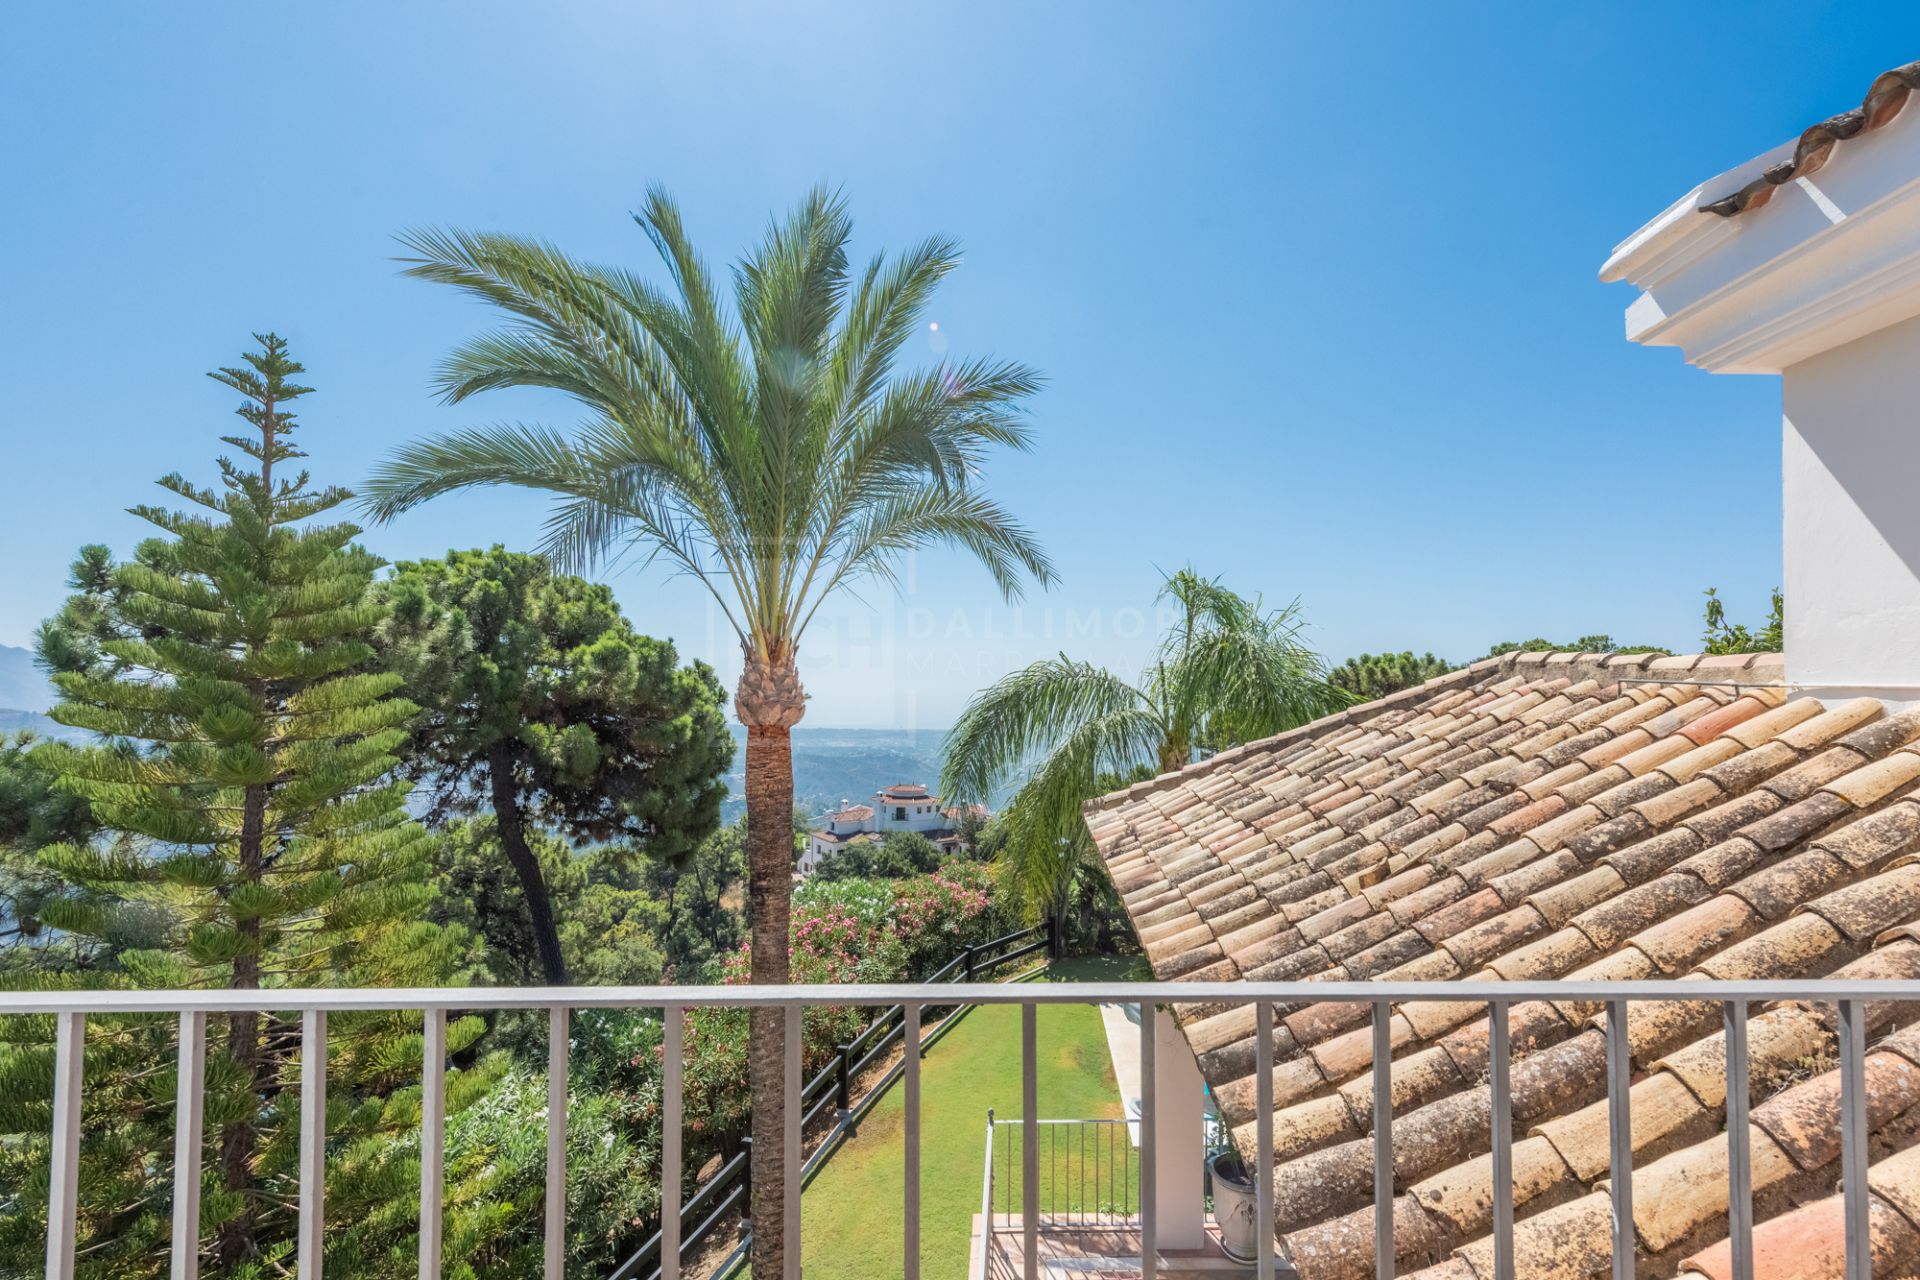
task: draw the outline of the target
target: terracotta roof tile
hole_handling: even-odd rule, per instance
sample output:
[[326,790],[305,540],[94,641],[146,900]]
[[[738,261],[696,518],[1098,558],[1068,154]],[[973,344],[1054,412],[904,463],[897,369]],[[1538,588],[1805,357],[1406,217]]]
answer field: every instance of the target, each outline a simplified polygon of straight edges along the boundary
[[[1403,1273],[1491,1280],[1486,1017],[1472,984],[1491,979],[1920,975],[1920,863],[1901,861],[1920,840],[1920,712],[1890,715],[1865,698],[1831,708],[1745,683],[1778,671],[1777,657],[1720,661],[1515,654],[1093,802],[1088,824],[1160,976],[1461,980],[1461,999],[1396,1009],[1389,1085],[1395,1099],[1396,1248]],[[1275,1047],[1276,1210],[1285,1243],[1306,1280],[1371,1276],[1371,1034],[1364,1004],[1310,1002],[1282,1009]],[[1558,999],[1512,1005],[1518,1270],[1553,1277],[1605,1273],[1609,1250],[1604,1043],[1589,1002]],[[1707,1003],[1640,1002],[1630,1014],[1637,1230],[1647,1266],[1669,1275],[1685,1261],[1700,1272],[1724,1228],[1724,1065],[1718,1009]],[[1760,1234],[1785,1221],[1781,1187],[1822,1197],[1832,1191],[1830,1072],[1781,1088],[1833,1051],[1829,1011],[1790,1005],[1754,1009],[1749,1035]],[[1252,1010],[1177,1006],[1177,1015],[1239,1143],[1252,1144]],[[1870,1050],[1874,1119],[1920,1110],[1920,1037],[1903,1052],[1890,1040]],[[1909,1168],[1889,1158],[1875,1166],[1875,1222],[1910,1222],[1885,1188]],[[1906,1258],[1900,1229],[1876,1226],[1876,1240]],[[1876,1027],[1895,1010],[1869,1003]]]
[[1873,80],[1861,105],[1813,125],[1800,135],[1791,158],[1771,167],[1737,191],[1701,206],[1701,211],[1729,218],[1764,207],[1779,186],[1815,173],[1827,163],[1838,143],[1884,126],[1898,116],[1906,104],[1911,90],[1920,84],[1920,63],[1912,63],[1883,72]]

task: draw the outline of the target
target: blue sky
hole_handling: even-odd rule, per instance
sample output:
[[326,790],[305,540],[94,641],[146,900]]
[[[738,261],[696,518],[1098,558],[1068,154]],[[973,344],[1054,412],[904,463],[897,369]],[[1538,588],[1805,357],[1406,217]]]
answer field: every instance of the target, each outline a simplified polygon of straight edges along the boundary
[[[319,477],[352,485],[394,443],[479,419],[571,420],[565,402],[528,392],[450,410],[428,394],[433,362],[488,317],[471,302],[395,275],[395,231],[437,223],[539,233],[584,256],[652,267],[629,213],[650,181],[672,189],[711,259],[726,261],[817,180],[843,185],[854,206],[861,254],[946,231],[968,251],[932,313],[953,353],[1020,357],[1049,375],[1033,408],[1039,448],[991,468],[992,488],[1040,533],[1063,571],[1059,588],[1007,609],[980,570],[946,553],[918,557],[903,598],[876,587],[823,612],[803,654],[813,724],[942,727],[987,679],[1057,649],[1133,670],[1149,647],[1158,570],[1189,564],[1276,603],[1299,598],[1327,655],[1410,647],[1470,659],[1498,639],[1594,633],[1681,648],[1697,643],[1702,588],[1717,584],[1735,616],[1757,620],[1779,575],[1778,383],[1709,375],[1621,338],[1628,289],[1595,280],[1610,247],[1697,182],[1858,101],[1875,73],[1920,55],[1920,9],[1803,3],[1464,5],[1120,4],[12,6],[0,57],[6,194],[0,210],[0,642],[21,644],[61,597],[64,565],[82,542],[130,548],[143,529],[123,511],[171,469],[206,479],[232,397],[201,376],[269,327],[290,337],[320,392],[305,402],[306,444]],[[392,559],[538,537],[539,503],[514,494],[446,498],[366,537]],[[609,578],[637,623],[732,673],[731,645],[693,584],[634,567]]]

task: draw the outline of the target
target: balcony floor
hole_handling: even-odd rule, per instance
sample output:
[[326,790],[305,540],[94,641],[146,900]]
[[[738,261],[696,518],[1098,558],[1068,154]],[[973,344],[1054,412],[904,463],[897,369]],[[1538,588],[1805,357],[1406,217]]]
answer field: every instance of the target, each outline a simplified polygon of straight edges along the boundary
[[[1043,1218],[1038,1233],[1039,1273],[1041,1280],[1138,1280],[1142,1273],[1139,1262],[1140,1236],[1136,1225],[1094,1226]],[[1218,1230],[1209,1222],[1205,1246],[1195,1250],[1160,1250],[1159,1277],[1163,1280],[1238,1280],[1255,1275],[1255,1266],[1230,1259],[1220,1247]],[[1020,1216],[997,1215],[988,1246],[985,1280],[1023,1280],[1024,1243]],[[981,1278],[981,1217],[974,1214],[968,1276]],[[1275,1275],[1283,1279],[1294,1274],[1290,1266],[1276,1258]]]

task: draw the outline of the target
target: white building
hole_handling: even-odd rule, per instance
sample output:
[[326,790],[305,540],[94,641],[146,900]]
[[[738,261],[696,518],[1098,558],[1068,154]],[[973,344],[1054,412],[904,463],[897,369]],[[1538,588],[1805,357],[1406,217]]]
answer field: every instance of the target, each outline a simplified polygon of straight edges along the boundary
[[1920,474],[1920,434],[1911,429],[1920,385],[1920,114],[1907,103],[1920,63],[1879,76],[1860,106],[1690,190],[1616,249],[1600,273],[1605,281],[1628,281],[1641,292],[1626,311],[1627,337],[1644,345],[1677,347],[1689,362],[1712,373],[1780,375],[1782,383],[1783,538],[1786,682],[1798,693],[1833,698],[1867,694],[1898,708],[1920,703],[1920,504],[1913,500],[1914,477]]
[[[843,800],[840,808],[825,817],[823,826],[810,832],[807,846],[796,868],[798,875],[809,874],[828,853],[853,843],[878,842],[894,831],[911,831],[925,836],[945,853],[959,852],[965,845],[958,829],[962,814],[959,808],[942,808],[939,800],[922,784],[899,783],[876,791],[868,804],[852,805]],[[981,818],[988,816],[986,809],[975,805],[974,812]]]

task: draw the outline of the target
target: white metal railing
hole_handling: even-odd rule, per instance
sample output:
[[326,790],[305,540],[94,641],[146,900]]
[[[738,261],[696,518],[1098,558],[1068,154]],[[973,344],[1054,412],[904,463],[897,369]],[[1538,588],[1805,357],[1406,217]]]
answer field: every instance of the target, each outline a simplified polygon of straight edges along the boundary
[[[0,993],[0,1015],[53,1015],[57,1026],[46,1266],[47,1280],[71,1280],[75,1259],[85,1026],[89,1014],[178,1014],[180,1061],[171,1275],[177,1280],[196,1277],[206,1016],[213,1013],[298,1011],[302,1028],[297,1256],[299,1280],[320,1280],[322,1257],[326,1034],[331,1011],[420,1010],[427,1024],[422,1106],[420,1276],[440,1276],[446,1019],[450,1012],[545,1009],[550,1015],[544,1280],[563,1280],[569,1012],[585,1008],[659,1008],[664,1020],[663,1200],[676,1199],[681,1164],[683,1013],[696,1007],[777,1007],[786,1011],[787,1121],[784,1240],[790,1272],[798,1266],[801,1181],[799,1023],[804,1008],[902,1005],[915,1040],[924,1005],[1009,1004],[1022,1007],[1024,1270],[1029,1280],[1038,1276],[1037,1006],[1044,1004],[1252,1004],[1256,1011],[1256,1238],[1274,1240],[1272,1098],[1274,1006],[1328,1001],[1370,1004],[1375,1062],[1389,1060],[1391,1010],[1406,1002],[1479,1000],[1489,1005],[1494,1263],[1496,1280],[1514,1280],[1509,1008],[1515,1002],[1551,999],[1605,1007],[1615,1280],[1635,1276],[1627,1012],[1633,1002],[1699,1001],[1721,1005],[1726,1025],[1730,1237],[1734,1280],[1751,1280],[1753,1266],[1746,1019],[1749,1003],[1794,1000],[1835,1006],[1838,1014],[1846,1280],[1870,1280],[1865,1006],[1872,1001],[1920,1001],[1920,981],[1727,981],[1723,982],[1151,983],[408,989]],[[1154,1019],[1142,1018],[1139,1047],[1141,1083],[1138,1206],[1142,1277],[1156,1277],[1154,1149]],[[1376,1266],[1382,1280],[1394,1274],[1391,1073],[1373,1072]],[[920,1085],[917,1052],[906,1055],[903,1275],[919,1277]],[[662,1249],[662,1280],[679,1280],[679,1249]],[[1260,1280],[1273,1277],[1273,1251],[1259,1250]],[[676,1203],[666,1203],[662,1221],[677,1224]]]

